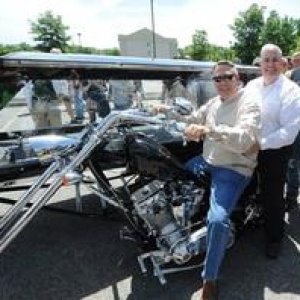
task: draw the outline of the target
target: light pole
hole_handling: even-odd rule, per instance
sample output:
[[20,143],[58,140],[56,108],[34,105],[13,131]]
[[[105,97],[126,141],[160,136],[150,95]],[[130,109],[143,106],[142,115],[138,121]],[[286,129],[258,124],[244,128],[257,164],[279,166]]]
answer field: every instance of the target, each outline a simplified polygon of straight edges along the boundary
[[151,16],[152,32],[152,58],[156,58],[156,47],[155,32],[155,28],[154,15],[153,4],[153,0],[150,0],[151,8]]
[[78,39],[78,45],[81,46],[82,46],[81,41],[81,36],[82,34],[81,33],[77,33]]

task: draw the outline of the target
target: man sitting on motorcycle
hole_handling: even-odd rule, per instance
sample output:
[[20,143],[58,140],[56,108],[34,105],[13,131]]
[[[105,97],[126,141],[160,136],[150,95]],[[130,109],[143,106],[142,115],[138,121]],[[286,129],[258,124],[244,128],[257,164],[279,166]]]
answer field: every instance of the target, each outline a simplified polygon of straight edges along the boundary
[[[211,175],[210,204],[207,219],[207,239],[206,254],[202,276],[203,280],[202,299],[208,300],[217,299],[216,281],[218,277],[219,269],[224,256],[230,232],[230,216],[246,186],[250,182],[251,176],[256,165],[257,153],[246,152],[254,144],[259,133],[260,111],[257,101],[248,92],[246,95],[240,87],[239,75],[234,65],[227,61],[219,61],[213,69],[213,79],[218,95],[202,106],[190,116],[179,117],[181,121],[186,120],[189,124],[185,131],[186,138],[195,142],[204,139],[203,148],[203,154],[193,158],[186,163],[186,168],[197,175],[201,174],[204,170]],[[159,107],[160,112],[165,108]]]

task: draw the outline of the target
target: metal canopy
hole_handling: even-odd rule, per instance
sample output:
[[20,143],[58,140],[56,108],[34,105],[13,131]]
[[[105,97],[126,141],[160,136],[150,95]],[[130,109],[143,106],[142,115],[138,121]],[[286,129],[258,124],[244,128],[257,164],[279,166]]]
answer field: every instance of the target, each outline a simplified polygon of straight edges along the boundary
[[202,62],[186,60],[168,59],[156,59],[135,57],[113,56],[106,56],[83,54],[62,54],[50,53],[28,52],[18,52],[5,55],[0,57],[0,78],[15,76],[21,78],[40,79],[67,78],[72,76],[72,72],[76,71],[81,79],[89,78],[106,79],[163,79],[172,78],[179,76],[185,78],[195,74],[209,72],[214,64],[213,62]]

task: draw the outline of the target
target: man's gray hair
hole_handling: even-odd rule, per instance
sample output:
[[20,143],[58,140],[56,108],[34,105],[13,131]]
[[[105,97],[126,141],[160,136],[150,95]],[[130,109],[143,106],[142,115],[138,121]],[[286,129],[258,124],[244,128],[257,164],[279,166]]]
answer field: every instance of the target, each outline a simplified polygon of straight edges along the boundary
[[214,70],[219,66],[227,66],[231,68],[234,73],[238,76],[239,76],[238,71],[234,63],[228,60],[221,60],[219,61],[213,66],[212,71],[216,71]]
[[268,51],[272,51],[276,53],[280,57],[282,57],[282,51],[280,47],[274,44],[265,44],[261,49],[260,56],[262,56],[264,52]]

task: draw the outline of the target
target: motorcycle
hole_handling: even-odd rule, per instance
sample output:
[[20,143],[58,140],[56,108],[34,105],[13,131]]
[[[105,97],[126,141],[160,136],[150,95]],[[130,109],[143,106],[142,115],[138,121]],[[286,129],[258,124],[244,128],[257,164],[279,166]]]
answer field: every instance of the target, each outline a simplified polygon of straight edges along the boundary
[[[149,260],[157,277],[162,284],[166,283],[165,274],[201,267],[202,263],[193,264],[193,259],[205,251],[206,225],[210,179],[207,174],[196,176],[185,170],[184,164],[188,159],[201,152],[201,144],[193,142],[186,143],[183,138],[182,126],[174,121],[161,119],[146,112],[129,110],[122,112],[113,111],[96,125],[88,125],[75,139],[69,140],[60,149],[52,145],[51,149],[56,151],[48,163],[45,171],[4,215],[0,220],[0,251],[1,253],[34,216],[51,198],[54,193],[64,185],[85,183],[100,199],[103,207],[111,206],[121,211],[128,222],[120,234],[123,239],[136,240],[142,247],[143,253],[137,257],[142,272],[147,272],[145,261]],[[258,223],[261,218],[262,210],[257,197],[257,185],[254,181],[244,193],[237,208],[232,215],[231,237],[228,247],[233,245],[236,233],[247,225]],[[108,177],[106,170],[119,169],[119,176]],[[27,150],[38,152],[36,144],[31,140],[31,149]],[[29,202],[33,203],[28,209],[24,209]],[[40,188],[50,181],[45,190]],[[47,149],[42,147],[44,155]],[[117,179],[120,184],[114,184]],[[169,266],[175,263],[175,267]]]

